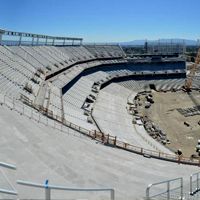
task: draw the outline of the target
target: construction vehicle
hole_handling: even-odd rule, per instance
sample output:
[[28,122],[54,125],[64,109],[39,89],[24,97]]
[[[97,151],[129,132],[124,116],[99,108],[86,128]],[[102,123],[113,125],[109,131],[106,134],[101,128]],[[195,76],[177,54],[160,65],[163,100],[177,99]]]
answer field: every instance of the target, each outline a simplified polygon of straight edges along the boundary
[[186,92],[190,92],[192,87],[193,81],[195,74],[198,69],[198,65],[200,64],[200,49],[199,47],[197,54],[196,59],[195,57],[195,62],[190,68],[190,72],[187,76],[187,78],[185,82],[184,88]]

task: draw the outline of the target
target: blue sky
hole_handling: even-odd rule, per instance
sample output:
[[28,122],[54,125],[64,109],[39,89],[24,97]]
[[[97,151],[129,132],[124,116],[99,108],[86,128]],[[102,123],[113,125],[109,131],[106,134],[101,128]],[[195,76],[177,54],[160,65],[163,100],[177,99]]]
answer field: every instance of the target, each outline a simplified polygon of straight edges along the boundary
[[175,38],[195,39],[200,38],[200,25],[199,20],[200,16],[199,12],[200,4],[200,0],[0,0],[0,8],[1,12],[0,21],[0,27],[5,29],[53,35],[66,36],[72,36],[83,37],[84,41],[99,42],[120,42],[141,39]]

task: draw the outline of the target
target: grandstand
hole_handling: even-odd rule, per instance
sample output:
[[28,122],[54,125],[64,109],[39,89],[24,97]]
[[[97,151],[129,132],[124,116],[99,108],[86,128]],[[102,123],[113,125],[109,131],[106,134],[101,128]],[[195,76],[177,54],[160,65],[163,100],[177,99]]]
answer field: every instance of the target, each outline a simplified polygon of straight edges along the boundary
[[[0,35],[0,100],[1,104],[0,117],[1,137],[0,142],[0,161],[15,164],[17,168],[15,175],[2,171],[6,180],[2,179],[0,183],[0,197],[25,199],[39,199],[44,198],[44,188],[48,189],[48,182],[46,188],[44,183],[47,178],[54,189],[60,187],[62,191],[50,194],[46,191],[46,199],[63,199],[64,195],[69,199],[142,199],[146,196],[145,190],[149,183],[180,177],[184,177],[184,192],[189,192],[189,175],[198,170],[199,160],[180,157],[171,150],[150,136],[145,129],[141,118],[137,118],[137,123],[133,123],[133,118],[130,114],[130,107],[134,105],[134,100],[140,92],[150,92],[153,84],[156,91],[163,91],[180,90],[185,81],[186,73],[186,63],[181,57],[171,58],[164,58],[157,60],[143,58],[127,59],[123,49],[118,45],[83,45],[82,38],[56,37],[50,36],[1,30]],[[18,37],[18,40],[5,41],[3,36]],[[199,87],[198,78],[195,86]]]

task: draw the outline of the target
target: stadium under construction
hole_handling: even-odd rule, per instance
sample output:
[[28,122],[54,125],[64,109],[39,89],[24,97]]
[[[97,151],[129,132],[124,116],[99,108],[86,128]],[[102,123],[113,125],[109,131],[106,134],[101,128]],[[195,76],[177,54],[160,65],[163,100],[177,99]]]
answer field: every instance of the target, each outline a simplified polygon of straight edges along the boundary
[[184,43],[171,42],[167,43],[158,42],[157,44],[146,42],[142,48],[143,53],[136,53],[128,54],[124,47],[119,44],[85,44],[82,38],[53,36],[4,30],[0,30],[0,130],[0,167],[1,171],[0,186],[0,198],[5,199],[83,199],[94,200],[147,199],[199,199],[200,181],[200,176],[197,172],[200,165],[200,143],[199,138],[200,122],[199,117],[200,113],[199,52],[194,63],[186,61],[186,47]]

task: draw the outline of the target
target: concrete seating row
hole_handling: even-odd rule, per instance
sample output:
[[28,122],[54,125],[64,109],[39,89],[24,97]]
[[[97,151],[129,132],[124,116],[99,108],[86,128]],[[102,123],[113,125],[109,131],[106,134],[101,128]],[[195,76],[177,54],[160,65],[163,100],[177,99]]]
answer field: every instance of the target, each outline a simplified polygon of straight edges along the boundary
[[154,84],[156,89],[156,90],[160,91],[161,90],[170,90],[174,88],[175,89],[180,89],[184,84],[185,79],[181,78],[176,78],[172,79],[168,79],[148,80],[130,80],[119,82],[119,84],[131,90],[136,91],[145,90],[149,90],[150,88],[150,84]]
[[[66,70],[57,76],[54,77],[50,79],[53,84],[60,88],[62,88],[66,85],[82,72],[86,69],[88,69],[94,67],[95,67],[106,64],[113,64],[118,62],[118,60],[110,60],[106,61],[94,61],[87,63],[79,64],[72,67]],[[121,62],[120,60],[119,62]]]
[[106,58],[119,57],[123,57],[124,55],[120,47],[121,46],[113,45],[86,45],[85,47],[97,58]]

